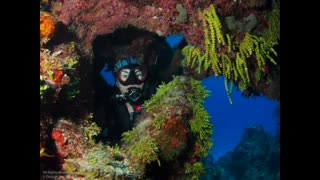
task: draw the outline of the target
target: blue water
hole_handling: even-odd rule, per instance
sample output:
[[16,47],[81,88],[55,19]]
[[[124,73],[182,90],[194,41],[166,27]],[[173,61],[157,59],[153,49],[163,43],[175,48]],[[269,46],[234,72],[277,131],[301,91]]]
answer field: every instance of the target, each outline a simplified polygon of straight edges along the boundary
[[229,103],[224,84],[224,78],[219,78],[211,77],[201,81],[207,90],[211,91],[211,96],[205,101],[205,107],[208,111],[211,117],[211,121],[214,126],[214,135],[213,133],[214,144],[211,153],[216,160],[222,156],[227,152],[232,150],[239,142],[242,134],[245,128],[254,125],[260,124],[264,127],[266,131],[275,134],[278,126],[277,117],[275,115],[276,108],[279,106],[279,102],[270,100],[265,97],[255,97],[247,98],[241,95],[239,90],[234,89],[232,94],[233,104]]

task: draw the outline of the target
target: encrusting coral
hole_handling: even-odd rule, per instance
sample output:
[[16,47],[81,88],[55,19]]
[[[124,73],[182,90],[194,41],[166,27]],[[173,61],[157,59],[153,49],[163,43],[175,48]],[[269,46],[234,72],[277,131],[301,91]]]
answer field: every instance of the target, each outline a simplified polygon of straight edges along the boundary
[[[139,119],[137,126],[131,131],[124,133],[123,137],[125,150],[127,150],[130,164],[135,170],[139,170],[138,174],[144,174],[146,165],[155,160],[160,167],[163,162],[169,163],[176,168],[184,169],[181,174],[170,175],[176,177],[198,177],[202,171],[196,171],[197,167],[201,165],[201,160],[207,156],[209,151],[212,146],[211,137],[213,131],[209,116],[203,106],[204,99],[210,94],[202,86],[200,82],[189,77],[181,76],[176,76],[172,81],[159,87],[156,94],[148,101],[144,105],[144,112]],[[187,158],[177,161],[177,158],[187,154]]]
[[84,178],[89,180],[94,179],[109,179],[134,177],[138,177],[129,171],[129,166],[127,162],[128,161],[122,149],[118,146],[112,147],[108,145],[100,143],[96,143],[94,137],[99,134],[101,130],[92,120],[93,116],[89,115],[87,120],[80,120],[82,123],[77,124],[68,119],[60,119],[56,124],[52,131],[51,135],[57,148],[57,156],[62,166],[62,170],[65,172],[66,178]]
[[[66,99],[71,99],[75,97],[80,92],[76,89],[79,82],[76,70],[78,66],[79,60],[79,56],[73,42],[57,45],[51,52],[49,49],[41,48],[40,51],[40,89],[41,103],[55,102],[53,101],[58,98],[62,89],[68,89],[67,96],[66,94]],[[48,100],[52,98],[54,100]]]
[[158,92],[144,105],[143,112],[138,118],[137,124],[133,130],[124,133],[122,141],[119,145],[111,146],[108,143],[104,144],[95,142],[94,138],[100,131],[96,124],[89,119],[77,124],[67,120],[59,120],[52,131],[52,137],[58,150],[57,154],[60,159],[63,169],[69,177],[77,178],[84,177],[87,179],[101,179],[130,178],[140,179],[149,178],[146,173],[153,170],[148,168],[150,164],[155,163],[161,168],[164,164],[169,165],[175,173],[168,175],[173,178],[198,178],[203,172],[203,165],[201,161],[207,156],[212,144],[211,136],[213,132],[213,126],[210,121],[210,118],[203,106],[204,100],[210,94],[202,86],[200,82],[189,77],[181,76],[176,76],[170,83],[161,85],[158,89]]

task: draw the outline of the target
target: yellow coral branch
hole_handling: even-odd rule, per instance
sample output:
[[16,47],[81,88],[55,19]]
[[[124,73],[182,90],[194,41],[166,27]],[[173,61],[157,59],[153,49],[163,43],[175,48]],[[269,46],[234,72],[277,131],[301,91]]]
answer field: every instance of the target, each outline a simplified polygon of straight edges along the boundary
[[[265,73],[265,67],[268,60],[272,63],[276,64],[275,58],[277,54],[273,47],[280,38],[279,30],[280,32],[279,8],[274,8],[274,9],[269,17],[269,29],[265,34],[265,38],[246,33],[242,42],[232,42],[232,39],[229,35],[222,32],[222,27],[218,16],[214,6],[212,5],[202,12],[199,12],[199,17],[202,21],[204,32],[204,41],[205,49],[202,55],[199,48],[192,46],[187,46],[182,50],[182,54],[186,57],[187,65],[193,67],[197,64],[197,72],[200,73],[202,69],[208,70],[210,67],[213,71],[215,76],[224,76],[226,80],[225,84],[227,93],[230,94],[228,86],[228,82],[237,84],[241,90],[245,90],[251,83],[251,78],[255,78],[257,80],[261,79]],[[253,64],[252,60],[255,60],[257,65],[254,70],[254,77],[249,76],[248,63]],[[224,36],[226,36],[226,44]]]

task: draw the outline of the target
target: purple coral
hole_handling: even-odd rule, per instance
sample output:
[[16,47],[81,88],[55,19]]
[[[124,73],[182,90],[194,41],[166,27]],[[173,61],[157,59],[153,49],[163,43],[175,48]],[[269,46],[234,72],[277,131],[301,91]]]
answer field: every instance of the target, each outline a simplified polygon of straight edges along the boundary
[[198,8],[202,9],[208,6],[208,0],[200,2],[193,0],[189,0],[182,3],[182,4],[188,13],[189,21],[182,24],[177,23],[175,19],[178,14],[176,7],[176,4],[180,1],[172,0],[154,0],[142,3],[141,1],[127,2],[129,1],[103,0],[99,1],[95,0],[79,1],[81,0],[70,0],[64,2],[61,7],[61,10],[58,16],[58,20],[69,26],[76,34],[82,46],[82,50],[86,56],[87,55],[92,56],[92,49],[91,45],[94,39],[99,35],[104,35],[112,33],[117,29],[121,28],[125,28],[130,25],[145,30],[158,33],[160,35],[168,36],[169,35],[183,32],[185,34],[187,41],[193,44],[201,44],[200,41],[203,33],[197,21],[198,12]]

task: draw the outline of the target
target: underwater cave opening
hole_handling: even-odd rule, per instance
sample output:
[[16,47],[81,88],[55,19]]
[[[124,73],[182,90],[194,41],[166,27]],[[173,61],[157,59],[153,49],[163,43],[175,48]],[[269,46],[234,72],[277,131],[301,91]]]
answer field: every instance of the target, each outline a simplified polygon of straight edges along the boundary
[[[156,33],[147,31],[131,26],[125,28],[117,29],[114,33],[105,35],[98,36],[93,42],[92,47],[94,56],[93,61],[92,76],[92,80],[94,92],[94,103],[93,107],[95,115],[95,120],[101,127],[106,121],[106,112],[110,111],[110,108],[106,107],[105,103],[117,90],[115,83],[116,75],[113,71],[114,67],[118,60],[129,57],[129,56],[137,58],[147,69],[147,78],[144,86],[155,86],[164,82],[168,82],[172,79],[172,75],[182,75],[182,69],[181,62],[183,58],[180,51],[182,46],[178,47],[179,51],[173,51],[169,44],[166,41],[166,37],[160,36]],[[108,71],[108,77],[102,77],[101,72],[103,71]],[[156,88],[150,88],[150,94],[154,94]],[[103,69],[107,66],[107,70]]]

